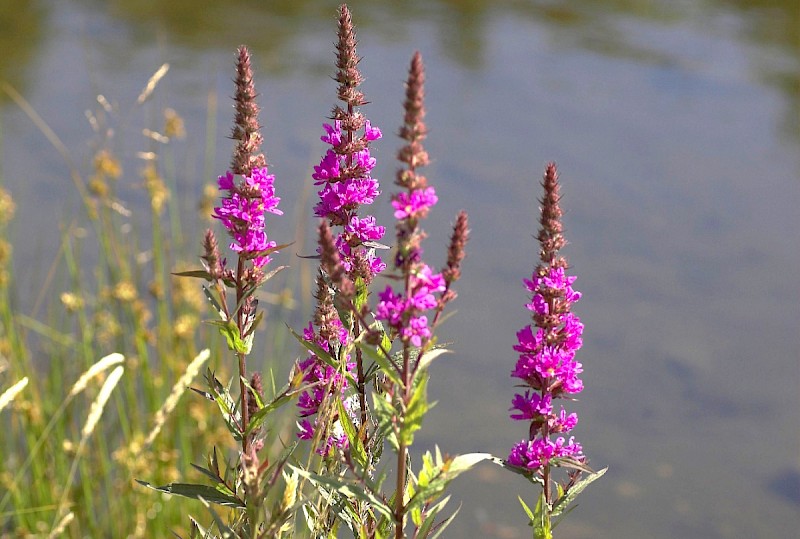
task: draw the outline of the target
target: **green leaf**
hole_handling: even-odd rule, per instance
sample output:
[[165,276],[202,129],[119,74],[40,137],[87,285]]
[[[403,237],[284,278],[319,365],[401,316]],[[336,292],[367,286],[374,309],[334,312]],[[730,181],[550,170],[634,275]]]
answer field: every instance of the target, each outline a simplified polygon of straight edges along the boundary
[[533,512],[524,501],[521,496],[518,496],[518,499],[529,519],[531,523],[534,521],[535,517]]
[[220,304],[209,289],[208,287],[202,286],[203,293],[218,315],[224,322],[227,318],[224,310]]
[[246,341],[249,339],[251,347],[252,345],[252,335],[243,341],[240,336],[238,328],[234,320],[222,320],[213,320],[207,322],[210,324],[218,327],[220,333],[225,337],[228,348],[236,353],[240,353],[249,354],[249,349]]
[[357,277],[354,284],[356,289],[355,296],[353,302],[354,307],[356,312],[360,312],[361,310],[367,302],[368,293],[368,289],[362,277]]
[[399,442],[395,430],[395,425],[394,418],[398,415],[390,400],[389,395],[372,393],[372,399],[374,407],[374,413],[377,420],[378,428],[378,434],[386,439],[396,453],[399,449]]
[[431,539],[437,539],[455,518],[460,510],[460,505],[459,508],[451,515],[446,519],[435,526],[435,530],[433,534],[428,537]]
[[345,408],[340,396],[336,401],[339,418],[339,421],[348,439],[351,452],[357,463],[365,469],[367,465],[367,456],[362,441],[359,436],[359,433],[354,424],[349,414]]
[[239,424],[240,419],[239,415],[236,411],[236,403],[230,394],[228,389],[223,386],[216,378],[213,372],[209,369],[206,373],[206,379],[210,391],[210,395],[216,403],[222,415],[228,429],[237,441],[241,441],[241,430]]
[[[367,358],[375,362],[394,385],[402,388],[402,383],[401,378],[396,366],[378,347],[369,344],[363,341],[357,341],[356,346],[363,351]],[[388,339],[384,332],[384,339]]]
[[467,471],[477,464],[483,461],[493,459],[492,455],[488,453],[467,453],[469,454],[459,455],[453,458],[447,472],[450,478],[454,478],[466,471]]
[[405,415],[402,419],[399,435],[400,439],[407,447],[413,445],[414,433],[421,428],[423,418],[429,407],[426,393],[428,377],[426,372],[422,372],[419,381],[414,389],[413,394],[409,402]]
[[248,392],[249,397],[254,399],[256,406],[260,409],[266,405],[263,401],[262,395],[252,387],[249,380],[245,377],[240,377],[240,382],[242,382],[249,393]]
[[199,500],[204,505],[211,515],[214,522],[221,533],[220,538],[223,539],[236,538],[237,536],[233,529],[227,526],[223,520],[207,500],[201,497]]
[[244,509],[245,505],[238,497],[222,492],[214,487],[205,485],[181,483],[173,483],[158,487],[154,486],[147,482],[136,479],[138,483],[146,487],[157,491],[193,499],[202,499],[215,504],[235,508]]
[[262,310],[256,314],[255,318],[251,320],[245,328],[245,336],[246,338],[251,336],[257,328],[259,324],[264,318],[264,311]]
[[287,324],[287,327],[291,333],[298,341],[301,345],[314,354],[322,361],[339,371],[341,368],[338,361],[329,353],[312,341],[308,341],[296,332]]
[[251,417],[246,433],[248,435],[259,428],[267,418],[269,414],[291,401],[294,397],[303,392],[303,388],[291,389],[287,385],[278,396],[268,403],[264,405]]
[[176,272],[172,272],[171,275],[182,277],[200,278],[210,282],[212,280],[209,272],[204,270],[188,270],[190,271]]
[[513,473],[523,476],[531,482],[539,485],[543,487],[544,483],[543,479],[537,475],[535,471],[530,470],[526,468],[514,466],[510,464],[504,459],[495,456],[491,456],[485,460],[487,460]]
[[417,485],[417,492],[409,499],[408,507],[418,507],[426,503],[430,503],[441,495],[446,489],[450,482],[464,472],[470,469],[479,462],[492,458],[490,454],[484,453],[473,453],[452,457],[443,458],[437,445],[435,456],[428,452],[423,455],[423,466],[418,476]]
[[276,268],[264,275],[262,279],[259,280],[258,286],[262,285],[264,283],[273,277],[278,273],[288,267],[288,266],[283,265],[285,266],[280,266]]
[[579,461],[572,457],[557,457],[550,460],[551,464],[557,467],[563,467],[575,469],[579,470],[583,473],[592,474],[596,472],[583,462]]
[[555,502],[552,512],[552,516],[556,517],[560,515],[588,485],[603,476],[606,472],[608,468],[603,469],[592,473],[579,481],[575,484]]
[[190,464],[193,468],[209,478],[216,483],[221,483],[222,479],[219,475],[208,469],[198,465],[191,463]]
[[421,538],[426,538],[434,526],[437,515],[441,512],[452,497],[448,496],[426,509],[424,521],[417,525],[419,529],[417,535]]
[[419,357],[419,361],[417,367],[418,370],[426,370],[434,360],[447,353],[451,353],[452,351],[445,348],[434,348],[429,351],[427,351]]
[[[210,531],[205,529],[200,523],[189,514],[190,526],[190,538],[202,537],[204,538],[208,537],[212,537]],[[176,533],[175,536],[180,537]]]
[[540,496],[534,513],[534,517],[532,521],[534,534],[534,539],[553,539],[552,535],[550,517],[548,504],[546,502],[544,492]]
[[209,470],[213,472],[217,477],[221,477],[220,475],[219,464],[216,449],[214,445],[212,453],[208,457],[209,466]]
[[326,487],[337,492],[345,498],[354,498],[369,503],[373,510],[391,519],[393,518],[393,512],[383,501],[357,481],[334,477],[325,476],[306,471],[291,465],[287,465],[294,471],[314,484],[320,486]]

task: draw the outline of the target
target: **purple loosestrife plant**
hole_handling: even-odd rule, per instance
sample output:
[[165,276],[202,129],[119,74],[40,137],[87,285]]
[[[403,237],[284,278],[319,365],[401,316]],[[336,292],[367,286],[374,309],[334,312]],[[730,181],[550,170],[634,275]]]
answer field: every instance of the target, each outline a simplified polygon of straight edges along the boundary
[[[527,285],[533,322],[518,333],[519,360],[512,374],[523,388],[512,398],[511,418],[528,423],[528,435],[502,460],[483,453],[449,456],[438,449],[423,453],[421,465],[414,470],[410,448],[428,410],[427,387],[431,363],[446,352],[435,335],[446,306],[457,296],[451,286],[459,279],[469,232],[466,212],[456,217],[444,267],[437,270],[423,261],[423,221],[438,202],[438,194],[421,171],[430,161],[425,148],[424,66],[419,52],[413,55],[405,88],[404,119],[398,134],[404,143],[397,156],[400,163],[390,204],[394,211],[396,248],[391,271],[377,253],[386,229],[361,211],[380,195],[370,144],[383,136],[358,109],[364,105],[354,29],[347,6],[339,7],[336,65],[339,101],[321,139],[329,146],[312,175],[320,197],[313,211],[320,219],[314,317],[296,338],[310,353],[291,370],[288,384],[267,400],[260,372],[249,375],[246,360],[252,349],[255,329],[264,316],[253,294],[282,267],[267,271],[273,255],[281,249],[267,234],[267,216],[281,214],[274,179],[260,150],[262,139],[249,53],[245,47],[239,48],[235,94],[234,151],[230,169],[217,178],[222,197],[212,214],[225,228],[234,265],[229,266],[211,229],[204,234],[202,269],[177,274],[207,280],[203,290],[219,319],[210,322],[223,334],[236,360],[238,395],[234,397],[210,369],[207,373],[208,391],[195,391],[215,403],[238,447],[235,463],[221,462],[212,448],[205,466],[195,466],[213,485],[177,483],[152,488],[232,509],[227,524],[213,508],[210,512],[220,537],[331,537],[347,526],[355,537],[433,538],[439,536],[454,516],[442,517],[451,480],[487,458],[543,487],[534,510],[523,503],[537,539],[552,539],[552,519],[560,516],[585,486],[605,472],[589,470],[581,446],[570,436],[578,417],[557,404],[582,391],[581,366],[574,358],[582,343],[583,324],[570,310],[579,297],[560,251],[564,244],[556,167],[547,166],[539,239],[541,261]],[[298,437],[286,445],[280,455],[267,454],[262,427],[273,412],[297,396]],[[370,310],[368,288],[378,274],[390,281],[375,296]],[[303,440],[310,442],[305,464],[292,454]],[[568,469],[562,484],[552,476],[559,466]],[[192,519],[192,531],[204,536],[212,534]],[[390,462],[381,459],[387,445],[391,450]],[[396,480],[386,481],[390,469]],[[375,388],[367,399],[367,385]]]
[[236,142],[230,170],[218,177],[218,187],[223,193],[220,203],[213,211],[213,217],[220,221],[231,239],[229,248],[236,257],[235,267],[229,267],[221,253],[213,230],[206,231],[203,243],[203,269],[177,274],[186,277],[202,278],[211,284],[202,288],[220,319],[210,322],[219,328],[236,359],[239,394],[235,399],[210,369],[206,375],[208,391],[197,392],[216,403],[228,429],[239,445],[237,463],[235,467],[220,466],[215,447],[209,454],[207,467],[194,466],[213,482],[214,486],[179,483],[150,488],[238,509],[232,524],[227,527],[212,510],[220,534],[239,537],[276,536],[294,517],[296,482],[288,478],[286,493],[275,491],[279,503],[267,504],[271,490],[293,448],[289,446],[287,456],[277,459],[263,458],[258,454],[264,447],[261,427],[269,414],[302,392],[302,373],[293,370],[288,384],[269,401],[265,401],[261,374],[257,372],[248,377],[246,358],[251,352],[255,329],[263,317],[253,293],[283,267],[265,272],[273,254],[284,247],[269,239],[266,228],[266,214],[282,215],[274,186],[274,176],[269,174],[265,156],[259,151],[262,140],[258,118],[259,111],[248,50],[243,46],[238,50],[235,98],[235,122],[231,138]]
[[[316,306],[314,318],[303,331],[304,342],[315,344],[322,353],[312,351],[308,357],[298,365],[309,388],[299,397],[297,405],[301,419],[298,423],[298,438],[310,441],[320,455],[329,456],[334,447],[345,449],[349,443],[340,426],[340,422],[334,421],[332,425],[318,416],[327,414],[328,395],[335,395],[341,398],[349,388],[349,380],[353,379],[355,364],[349,361],[350,332],[342,323],[334,303],[334,293],[338,294],[340,301],[349,299],[352,295],[352,286],[340,261],[339,254],[327,222],[323,221],[319,226],[320,266],[317,277]],[[351,420],[356,419],[350,400],[344,397],[342,401]],[[319,356],[324,355],[327,362]]]
[[[427,134],[424,118],[424,66],[419,52],[412,57],[406,89],[404,122],[398,134],[406,143],[397,154],[403,166],[397,173],[395,183],[401,190],[392,196],[396,228],[395,278],[400,284],[398,291],[389,285],[380,293],[374,316],[385,332],[378,350],[383,359],[383,371],[387,380],[380,395],[373,395],[380,432],[385,436],[396,455],[396,478],[391,521],[396,539],[404,538],[410,514],[414,537],[427,537],[442,530],[453,517],[437,520],[447,500],[444,493],[449,481],[489,455],[477,454],[457,456],[442,455],[437,446],[435,454],[424,453],[422,468],[415,474],[408,473],[409,449],[429,407],[426,392],[430,363],[445,350],[436,346],[435,330],[445,306],[456,297],[450,286],[460,277],[460,268],[468,235],[467,215],[463,211],[458,215],[448,251],[447,264],[443,270],[436,272],[423,261],[421,244],[426,235],[419,225],[438,200],[435,190],[420,171],[429,161],[422,143]],[[399,342],[399,350],[393,355],[388,354],[393,342]]]
[[[569,413],[560,405],[556,410],[555,403],[558,399],[570,399],[584,388],[580,376],[583,367],[574,357],[582,345],[583,323],[570,310],[582,295],[571,287],[577,277],[567,275],[567,261],[559,253],[566,243],[562,231],[559,184],[556,165],[551,163],[546,166],[543,183],[544,193],[541,203],[540,229],[538,234],[540,260],[530,279],[523,280],[532,300],[525,306],[532,314],[533,323],[517,333],[518,344],[513,347],[520,355],[511,376],[521,381],[524,390],[514,395],[510,410],[512,419],[529,423],[528,436],[513,447],[504,463],[542,486],[542,493],[534,511],[521,501],[531,521],[535,539],[547,539],[553,537],[551,519],[560,515],[583,488],[606,471],[594,472],[586,466],[587,460],[579,443],[569,434],[579,421],[576,413]],[[554,467],[567,467],[567,481],[563,484],[553,481]],[[580,481],[582,473],[590,474]]]
[[[380,455],[379,440],[370,434],[374,431],[366,393],[367,380],[375,378],[375,369],[368,373],[365,369],[363,351],[354,344],[367,325],[365,318],[368,288],[376,275],[385,270],[386,264],[375,254],[386,231],[373,216],[359,214],[361,207],[373,204],[380,193],[379,182],[371,175],[377,161],[371,155],[371,143],[383,136],[359,110],[366,102],[359,88],[363,78],[358,68],[355,31],[349,9],[343,4],[339,9],[336,51],[336,67],[337,95],[341,103],[333,107],[330,123],[323,124],[324,134],[320,139],[329,146],[312,176],[320,197],[313,212],[323,220],[319,230],[318,252],[321,260],[317,278],[315,319],[304,329],[302,337],[295,334],[311,354],[299,364],[308,388],[298,401],[298,438],[311,441],[312,452],[321,455],[315,471],[330,477],[340,476],[345,467],[359,466],[369,476]],[[317,535],[327,535],[338,524],[331,514],[331,499],[317,495],[306,512],[308,527]],[[343,495],[338,498],[349,516],[345,520],[354,532],[374,528],[374,518],[368,504]],[[310,458],[305,470],[313,469]],[[350,458],[354,452],[356,463]]]
[[[213,259],[216,263],[207,267],[219,295],[221,311],[221,328],[238,360],[240,395],[240,428],[242,432],[242,451],[245,458],[255,459],[260,446],[251,447],[251,436],[246,434],[250,414],[254,409],[249,401],[256,398],[247,387],[246,356],[250,353],[256,323],[260,320],[253,292],[267,280],[263,269],[271,260],[269,255],[277,250],[277,243],[269,240],[265,228],[265,217],[267,213],[283,215],[277,207],[281,199],[275,195],[274,176],[269,174],[265,157],[260,151],[262,139],[258,118],[259,108],[257,104],[249,53],[243,45],[239,50],[235,96],[236,116],[231,138],[236,142],[230,170],[218,178],[219,189],[225,193],[219,206],[214,208],[213,217],[221,221],[232,241],[228,247],[237,255],[236,269],[226,267],[226,259],[220,260],[218,253],[207,250],[204,259],[208,262]],[[225,285],[235,291],[235,306],[232,310],[228,304]],[[214,243],[213,232],[208,231],[207,249]]]
[[[349,387],[347,375],[353,380],[357,396],[357,406],[348,397],[343,400],[347,412],[358,427],[367,426],[368,414],[365,389],[366,379],[361,350],[355,349],[355,361],[351,362],[347,347],[362,329],[359,320],[348,313],[346,303],[352,300],[359,310],[366,302],[367,288],[375,276],[386,268],[386,264],[375,254],[386,228],[378,225],[374,216],[359,216],[361,206],[371,205],[380,193],[378,181],[370,175],[377,161],[370,155],[370,144],[383,136],[358,109],[366,103],[363,93],[358,88],[364,79],[357,66],[360,60],[356,50],[356,36],[349,9],[343,4],[339,10],[336,55],[338,97],[343,104],[333,107],[331,124],[323,124],[325,133],[320,139],[330,146],[312,175],[315,185],[321,186],[314,213],[325,222],[325,230],[320,229],[319,252],[323,260],[317,282],[317,308],[315,317],[316,332],[312,323],[304,330],[303,339],[319,346],[331,357],[328,363],[313,353],[300,366],[313,386],[298,402],[301,420],[298,424],[300,438],[314,440],[317,428],[321,426],[327,430],[316,437],[327,441],[316,450],[327,455],[332,447],[346,448],[348,442],[336,420],[330,425],[317,417],[327,394],[342,395]],[[343,278],[356,289],[346,294],[342,293]],[[335,269],[339,274],[335,280],[330,272]],[[343,376],[332,376],[337,367]],[[334,307],[334,300],[339,301],[339,312]],[[363,430],[361,439],[366,439],[367,431]]]

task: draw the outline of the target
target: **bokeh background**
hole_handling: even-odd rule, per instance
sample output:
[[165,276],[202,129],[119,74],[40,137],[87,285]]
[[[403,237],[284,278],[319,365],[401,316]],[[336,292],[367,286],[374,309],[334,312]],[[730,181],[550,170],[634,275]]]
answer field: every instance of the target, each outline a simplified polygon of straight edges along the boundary
[[[584,297],[575,309],[587,326],[581,357],[586,388],[573,408],[581,415],[576,434],[595,467],[609,466],[609,473],[580,497],[579,506],[558,530],[560,538],[789,538],[800,529],[800,214],[800,7],[796,0],[434,0],[352,2],[369,105],[363,111],[387,136],[375,145],[376,175],[391,192],[404,80],[412,51],[421,50],[427,66],[429,178],[441,198],[427,223],[429,259],[441,263],[451,222],[459,208],[470,212],[472,236],[455,314],[441,330],[455,352],[434,365],[430,393],[439,403],[428,416],[417,444],[453,453],[488,451],[504,457],[526,428],[508,419],[516,331],[528,322],[522,280],[534,268],[538,181],[547,160],[558,161],[563,186],[568,257]],[[336,2],[230,0],[0,1],[0,6],[0,78],[15,87],[68,145],[76,162],[90,160],[92,131],[85,113],[102,93],[114,106],[121,127],[114,136],[127,167],[136,168],[136,150],[145,146],[133,104],[149,76],[166,61],[171,67],[153,98],[172,106],[186,121],[188,136],[178,147],[177,195],[189,214],[194,211],[203,189],[228,163],[234,50],[242,42],[251,48],[263,112],[265,149],[289,218],[275,221],[270,235],[280,242],[296,240],[295,207],[306,229],[313,224],[308,196],[311,167],[322,153],[321,126],[334,102],[333,53]],[[20,310],[44,280],[61,228],[81,206],[64,161],[20,108],[0,92],[3,181],[18,203],[12,232]],[[486,464],[456,482],[454,492],[463,507],[446,537],[529,537],[517,495],[532,499],[536,492],[522,479]],[[120,196],[133,210],[148,199],[140,185],[120,185]],[[374,209],[381,223],[391,224],[388,196]],[[307,314],[300,305],[289,322],[299,328]],[[304,263],[288,251],[281,262],[302,269]],[[200,224],[184,232],[200,246]],[[216,152],[205,152],[209,136]]]

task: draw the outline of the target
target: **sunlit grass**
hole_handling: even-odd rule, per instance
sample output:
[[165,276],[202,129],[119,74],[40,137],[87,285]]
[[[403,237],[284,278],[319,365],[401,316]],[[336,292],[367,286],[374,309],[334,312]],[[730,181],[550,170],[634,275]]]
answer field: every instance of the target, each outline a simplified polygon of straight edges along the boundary
[[[135,484],[137,478],[160,484],[193,477],[190,463],[199,462],[213,445],[223,452],[230,451],[228,431],[204,399],[186,389],[203,385],[198,376],[207,366],[229,376],[230,370],[215,359],[221,357],[220,338],[201,322],[209,315],[197,282],[171,275],[194,266],[200,246],[202,217],[187,214],[174,195],[177,180],[174,147],[185,133],[180,116],[172,109],[154,104],[159,81],[169,70],[165,64],[146,83],[135,104],[123,115],[99,95],[98,109],[86,115],[96,135],[91,142],[93,157],[82,169],[73,156],[76,150],[61,140],[19,93],[5,83],[1,89],[21,108],[63,158],[84,212],[62,226],[59,249],[51,258],[45,278],[28,296],[24,314],[15,281],[8,224],[22,204],[0,187],[0,430],[0,536],[38,536],[147,537],[188,532],[187,514],[203,513],[197,502],[156,496]],[[114,123],[137,113],[148,120],[137,155],[141,166],[124,168],[113,134],[127,126]],[[150,201],[146,208],[131,207],[117,195],[123,185],[141,187]],[[292,301],[291,295],[274,289],[273,325]],[[207,129],[215,129],[216,96],[210,96]],[[196,200],[194,206],[207,206],[209,200]],[[209,134],[206,155],[213,155]],[[281,434],[281,427],[270,434],[273,440]]]

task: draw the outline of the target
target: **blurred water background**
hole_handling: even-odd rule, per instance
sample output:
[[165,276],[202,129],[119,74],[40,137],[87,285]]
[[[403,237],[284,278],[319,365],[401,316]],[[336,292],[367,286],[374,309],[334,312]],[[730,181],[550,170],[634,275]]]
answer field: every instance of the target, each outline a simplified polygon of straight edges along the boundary
[[[472,235],[455,315],[441,330],[456,352],[434,366],[430,394],[439,403],[427,417],[418,445],[454,453],[488,451],[504,457],[526,428],[508,419],[516,331],[527,323],[523,279],[534,268],[538,181],[547,160],[557,160],[562,176],[568,256],[584,297],[575,309],[587,326],[581,359],[586,388],[575,405],[581,420],[575,433],[596,467],[610,466],[607,476],[589,488],[559,531],[559,538],[789,538],[800,530],[800,212],[800,7],[796,0],[580,0],[560,1],[418,0],[399,2],[351,1],[360,41],[368,117],[388,135],[375,146],[376,176],[391,193],[404,78],[412,51],[422,50],[428,73],[429,178],[441,198],[426,224],[430,260],[441,263],[450,224],[459,208],[470,212]],[[266,151],[288,214],[297,206],[311,224],[310,169],[322,153],[321,126],[334,102],[333,57],[335,1],[178,0],[163,2],[145,0],[22,2],[2,0],[0,4],[0,77],[15,87],[68,145],[77,164],[90,160],[92,131],[83,111],[97,108],[98,93],[116,104],[121,127],[114,136],[127,168],[137,168],[136,151],[147,148],[133,103],[148,77],[165,61],[172,66],[153,98],[174,108],[185,118],[189,134],[177,149],[177,193],[189,214],[194,211],[203,189],[228,163],[234,50],[241,42],[251,47],[261,99]],[[19,307],[26,310],[44,280],[63,226],[81,207],[62,159],[22,111],[1,93],[2,177],[18,203],[13,233]],[[448,537],[529,537],[516,494],[534,496],[525,481],[487,465],[456,481],[455,497],[464,503]],[[141,185],[120,186],[121,197],[134,212],[147,202]],[[270,235],[280,242],[295,240],[294,219],[274,220]],[[374,210],[383,224],[392,222],[387,197]],[[199,248],[200,226],[183,232]],[[301,263],[289,251],[280,262],[299,267]],[[292,324],[299,328],[308,314],[299,309]],[[205,155],[207,135],[213,138],[214,155]]]

